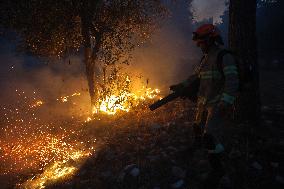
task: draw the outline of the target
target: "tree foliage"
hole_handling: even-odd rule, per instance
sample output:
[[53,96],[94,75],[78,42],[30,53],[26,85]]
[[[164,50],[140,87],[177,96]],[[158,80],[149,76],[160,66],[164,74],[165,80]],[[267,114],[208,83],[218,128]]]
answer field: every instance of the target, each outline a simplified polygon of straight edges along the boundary
[[23,1],[12,0],[1,3],[0,14],[2,18],[0,24],[2,27],[10,29],[17,32],[21,40],[19,44],[20,50],[31,53],[36,56],[54,58],[54,57],[61,58],[77,52],[84,47],[85,57],[86,73],[88,81],[90,94],[94,102],[95,88],[95,66],[99,61],[106,65],[113,64],[119,62],[128,63],[130,53],[134,48],[147,40],[155,28],[159,19],[166,15],[166,9],[163,5],[161,0],[59,0],[31,0]]
[[[64,57],[66,53],[78,51],[83,44],[82,27],[82,17],[86,16],[89,26],[87,26],[94,43],[100,38],[102,45],[100,53],[105,59],[114,55],[117,59],[122,52],[147,39],[152,31],[155,19],[161,17],[165,10],[160,1],[132,0],[109,0],[101,1],[81,0],[77,1],[73,0],[64,0],[60,1],[50,0],[36,0],[20,1],[12,0],[6,2],[1,5],[1,14],[2,20],[1,25],[16,31],[22,39],[21,44],[22,50],[26,50],[38,56],[59,57]],[[110,60],[107,62],[111,63],[115,60]]]

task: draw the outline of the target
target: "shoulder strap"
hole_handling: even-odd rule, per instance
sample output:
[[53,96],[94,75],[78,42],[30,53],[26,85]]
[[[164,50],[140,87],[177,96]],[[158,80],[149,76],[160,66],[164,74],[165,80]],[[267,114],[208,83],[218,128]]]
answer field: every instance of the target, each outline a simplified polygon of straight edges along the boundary
[[205,59],[205,55],[204,54],[199,62],[199,64],[195,67],[194,71],[196,72],[194,73],[199,73],[201,69],[203,60]]
[[222,66],[223,62],[223,59],[224,55],[228,54],[232,54],[232,53],[231,51],[226,49],[222,49],[218,54],[217,56],[217,60],[216,62],[218,71],[224,75],[223,70],[223,64]]

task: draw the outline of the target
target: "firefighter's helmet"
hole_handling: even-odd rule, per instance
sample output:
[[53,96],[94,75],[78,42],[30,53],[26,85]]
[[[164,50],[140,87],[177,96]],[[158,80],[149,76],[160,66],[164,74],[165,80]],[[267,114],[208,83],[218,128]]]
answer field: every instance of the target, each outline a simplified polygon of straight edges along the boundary
[[197,28],[195,32],[193,32],[192,39],[192,40],[197,41],[207,41],[212,40],[218,43],[223,45],[223,41],[221,37],[219,29],[214,25],[212,24],[205,24]]

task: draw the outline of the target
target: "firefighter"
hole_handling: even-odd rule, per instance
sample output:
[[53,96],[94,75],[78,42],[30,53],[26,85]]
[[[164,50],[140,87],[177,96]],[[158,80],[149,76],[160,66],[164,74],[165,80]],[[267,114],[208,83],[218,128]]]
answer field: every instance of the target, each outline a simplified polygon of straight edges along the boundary
[[[224,127],[226,127],[225,122],[226,113],[230,112],[229,110],[234,102],[239,86],[239,82],[238,71],[235,57],[225,49],[223,47],[224,44],[219,31],[217,27],[211,24],[205,24],[198,28],[193,34],[192,40],[194,41],[197,46],[201,48],[203,55],[199,65],[195,69],[194,75],[197,75],[200,80],[199,91],[198,89],[197,111],[195,117],[194,129],[195,137],[195,141],[199,141],[202,139],[204,145],[208,152],[208,159],[211,166],[214,171],[215,176],[223,174],[223,168],[220,160],[220,156],[224,151],[223,137]],[[185,88],[191,81],[189,79],[181,83],[170,87],[171,90],[175,91],[182,87]]]

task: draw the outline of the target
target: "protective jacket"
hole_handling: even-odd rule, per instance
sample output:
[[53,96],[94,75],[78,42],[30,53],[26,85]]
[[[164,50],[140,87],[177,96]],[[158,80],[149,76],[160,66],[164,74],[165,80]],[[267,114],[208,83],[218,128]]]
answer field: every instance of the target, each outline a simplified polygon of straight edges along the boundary
[[[218,55],[224,49],[214,46],[209,50],[208,54],[204,55],[200,63],[195,70],[195,74],[197,74],[200,79],[200,85],[198,95],[198,104],[201,104],[207,107],[216,105],[222,101],[227,104],[233,104],[237,93],[239,89],[239,82],[238,71],[235,58],[229,53],[225,54],[222,59],[221,70],[217,63]],[[184,84],[187,85],[190,81],[186,80]]]

